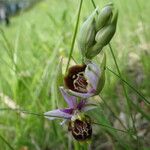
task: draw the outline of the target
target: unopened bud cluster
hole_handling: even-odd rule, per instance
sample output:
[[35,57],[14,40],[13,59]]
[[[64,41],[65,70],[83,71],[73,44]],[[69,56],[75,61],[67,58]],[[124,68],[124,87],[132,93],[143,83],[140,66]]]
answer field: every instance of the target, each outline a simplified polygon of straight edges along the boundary
[[116,29],[118,14],[117,12],[114,12],[113,5],[111,4],[107,4],[100,12],[99,9],[94,10],[94,11],[87,19],[83,24],[79,33],[78,40],[79,49],[80,49],[83,58],[91,59],[100,53],[104,46],[106,46],[110,41],[115,33]]

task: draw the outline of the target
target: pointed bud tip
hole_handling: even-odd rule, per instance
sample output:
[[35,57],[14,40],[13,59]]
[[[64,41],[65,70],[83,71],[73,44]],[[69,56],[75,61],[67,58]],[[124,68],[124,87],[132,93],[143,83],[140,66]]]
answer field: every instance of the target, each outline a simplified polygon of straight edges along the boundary
[[116,26],[118,19],[118,10],[115,10],[112,20],[112,24]]

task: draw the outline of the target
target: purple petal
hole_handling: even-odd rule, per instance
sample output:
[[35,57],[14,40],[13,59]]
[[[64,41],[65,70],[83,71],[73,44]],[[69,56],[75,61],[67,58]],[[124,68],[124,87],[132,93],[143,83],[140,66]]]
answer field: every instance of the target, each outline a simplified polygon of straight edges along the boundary
[[45,113],[44,112],[44,116],[50,120],[57,119],[59,119],[64,118],[62,119],[66,118],[64,119],[69,119],[73,116],[71,114],[63,112],[62,110],[58,109],[50,111],[49,111]]
[[90,84],[91,84],[93,89],[96,90],[97,89],[98,81],[99,83],[100,73],[100,69],[97,65],[93,63],[89,63],[86,68],[85,71],[85,76],[88,80]]
[[75,108],[77,104],[77,100],[75,96],[72,96],[68,94],[66,90],[62,87],[60,87],[60,90],[63,96],[69,107],[70,108]]
[[92,92],[96,90],[91,90],[91,92],[85,93],[81,93],[70,90],[67,90],[68,93],[77,97],[79,97],[85,99],[90,97],[94,95],[95,92]]
[[77,106],[77,109],[80,110],[85,106],[86,102],[86,100],[81,100]]
[[61,111],[68,114],[72,114],[74,110],[73,108],[68,108],[64,109],[60,109],[60,111]]

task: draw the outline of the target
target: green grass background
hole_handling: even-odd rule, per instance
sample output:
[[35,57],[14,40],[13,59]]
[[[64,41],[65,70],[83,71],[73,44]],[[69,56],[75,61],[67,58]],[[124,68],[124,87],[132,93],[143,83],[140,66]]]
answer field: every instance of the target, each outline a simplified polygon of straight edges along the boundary
[[[67,58],[68,57],[76,21],[78,8],[80,0],[47,0],[40,3],[31,10],[13,18],[11,18],[11,23],[9,27],[0,24],[1,31],[0,38],[0,91],[1,95],[0,100],[0,108],[4,108],[13,107],[10,103],[6,105],[6,101],[12,101],[19,106],[20,109],[40,114],[49,110],[56,108],[58,102],[62,107],[63,103],[61,99],[56,99],[55,81],[56,69],[61,57],[63,57],[63,70],[65,70]],[[150,63],[149,57],[150,41],[150,36],[149,32],[150,28],[150,20],[149,16],[150,12],[150,1],[144,0],[115,0],[114,3],[115,7],[119,9],[119,17],[117,31],[111,43],[123,77],[138,90],[142,92],[147,100],[150,95],[149,91],[150,87],[149,81],[150,73],[149,69]],[[21,150],[37,150],[66,149],[70,149],[72,142],[74,149],[86,149],[86,147],[68,138],[67,127],[62,128],[59,124],[59,121],[49,121],[43,117],[30,114],[23,114],[16,111],[8,110],[0,110],[0,135],[3,136],[14,149]],[[136,148],[137,143],[127,134],[100,126],[93,126],[94,134],[92,139],[91,146],[94,149],[99,149],[99,145],[103,143],[104,140],[109,139],[113,145],[114,149],[130,149],[132,150]],[[120,79],[107,70],[106,73],[106,84],[104,89],[101,94],[114,112],[117,117],[122,110],[126,113],[124,95],[120,86]],[[96,110],[90,113],[97,122],[111,126],[113,126],[114,118],[107,106],[102,103]],[[129,58],[129,53],[138,58],[138,62],[133,67],[133,72],[137,70],[144,76],[144,80],[138,84],[135,82],[135,78],[128,71],[129,67],[129,63],[133,58]],[[94,10],[90,0],[84,0],[81,13],[79,28],[87,16]],[[104,49],[107,55],[107,66],[117,73],[115,65],[108,47],[106,46]],[[137,105],[144,100],[137,96],[127,85],[126,87],[131,100],[135,99]],[[78,62],[81,62],[77,44],[75,44],[73,55]],[[0,138],[0,150],[8,150],[10,149],[6,143]],[[101,8],[109,1],[107,0],[95,0],[96,5]],[[145,150],[149,148],[144,145],[144,139],[140,139],[140,150]],[[149,119],[144,116],[145,113],[149,118],[147,104],[145,109],[140,108],[144,113],[142,113],[142,118]],[[137,108],[133,107],[132,110],[134,115],[138,112]],[[120,107],[120,101],[123,101],[123,108]]]

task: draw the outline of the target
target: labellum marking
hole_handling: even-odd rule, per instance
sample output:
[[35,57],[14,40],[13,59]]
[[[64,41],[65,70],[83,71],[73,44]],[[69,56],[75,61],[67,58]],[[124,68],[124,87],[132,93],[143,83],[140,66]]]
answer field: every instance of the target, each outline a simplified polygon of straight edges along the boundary
[[68,128],[69,131],[71,131],[74,138],[79,141],[85,141],[91,138],[92,134],[92,127],[90,121],[88,119],[84,118],[84,120],[81,120],[77,119],[73,121],[70,122]]
[[73,66],[69,68],[67,76],[64,79],[65,85],[70,89],[77,92],[83,93],[87,93],[88,91],[88,82],[84,75],[84,70],[85,72],[86,65],[77,65]]
[[84,76],[84,72],[80,72],[76,75],[76,79],[74,79],[73,84],[75,89],[78,91],[83,92],[81,93],[86,93],[87,91],[87,86],[88,84]]

